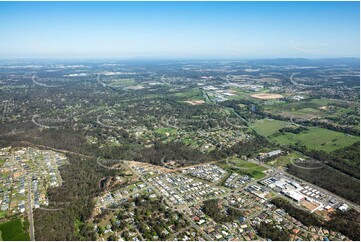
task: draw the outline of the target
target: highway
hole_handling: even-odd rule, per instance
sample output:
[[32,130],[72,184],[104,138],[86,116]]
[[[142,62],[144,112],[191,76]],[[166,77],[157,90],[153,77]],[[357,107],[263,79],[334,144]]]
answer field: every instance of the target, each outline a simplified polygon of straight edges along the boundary
[[39,85],[39,86],[52,88],[53,87],[60,87],[60,85],[50,85],[38,82],[35,80],[36,75],[33,75],[32,80],[35,84]]
[[97,80],[103,87],[107,87],[107,84],[104,83],[100,81],[100,76],[103,74],[98,74],[97,79]]
[[294,85],[301,87],[308,87],[306,88],[313,87],[322,87],[319,85],[310,85],[300,84],[294,81],[293,79],[296,74],[300,74],[298,73],[293,73],[290,78],[291,83]]

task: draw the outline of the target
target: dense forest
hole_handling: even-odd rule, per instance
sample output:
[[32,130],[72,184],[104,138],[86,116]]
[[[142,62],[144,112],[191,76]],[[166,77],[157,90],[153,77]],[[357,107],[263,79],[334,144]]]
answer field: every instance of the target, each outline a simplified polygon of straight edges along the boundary
[[[52,188],[48,190],[49,199],[49,203],[60,210],[56,210],[49,211],[38,209],[34,210],[35,236],[36,240],[94,240],[95,236],[92,227],[86,223],[92,213],[94,206],[92,198],[98,195],[101,191],[99,187],[99,182],[102,177],[114,175],[115,170],[111,170],[103,168],[97,164],[95,159],[80,158],[72,155],[68,155],[70,162],[71,163],[60,168],[63,184],[61,187]],[[75,231],[75,221],[80,221],[78,227],[79,231]]]
[[332,153],[328,153],[323,151],[317,150],[310,150],[303,146],[295,145],[291,147],[300,152],[317,160],[322,161],[327,165],[332,167],[344,173],[356,178],[360,178],[360,168],[359,155],[360,155],[359,151],[360,143],[358,142],[351,146],[335,151]]
[[[311,183],[319,186],[334,193],[347,199],[355,203],[360,203],[360,181],[356,179],[346,175],[325,165],[319,163],[317,166],[322,166],[322,168],[314,169],[307,169],[301,168],[291,164],[287,166],[287,170],[290,174],[294,175]],[[307,164],[302,164],[302,166],[309,165]]]
[[168,160],[177,160],[182,165],[186,165],[195,164],[211,160],[211,157],[197,150],[191,148],[179,142],[173,143],[169,143],[155,142],[153,146],[142,150],[141,153],[140,161],[149,163],[157,165],[162,165],[161,158],[164,157]]
[[240,142],[231,147],[230,152],[233,154],[235,154],[240,157],[242,156],[251,157],[256,155],[260,152],[271,148],[275,148],[276,146],[268,141],[266,138],[255,133],[254,132],[254,137],[253,139]]
[[212,199],[204,202],[204,204],[202,207],[202,211],[207,215],[211,217],[214,221],[218,223],[231,222],[238,219],[243,216],[243,213],[240,211],[231,207],[224,208],[221,204],[221,200],[217,199]]

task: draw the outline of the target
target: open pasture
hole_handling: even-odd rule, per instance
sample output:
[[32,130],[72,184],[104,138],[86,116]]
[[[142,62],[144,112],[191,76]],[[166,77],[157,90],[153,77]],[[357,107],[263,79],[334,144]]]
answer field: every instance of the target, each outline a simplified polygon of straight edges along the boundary
[[309,99],[311,100],[294,101],[282,102],[274,104],[264,106],[264,111],[269,113],[276,114],[286,117],[292,117],[295,119],[312,119],[317,118],[336,117],[348,112],[350,109],[344,106],[340,105],[334,101],[321,99]]
[[258,133],[265,136],[270,136],[275,133],[279,131],[281,129],[285,127],[287,127],[294,126],[289,122],[282,121],[271,119],[261,119],[256,121],[250,125]]
[[135,82],[134,78],[122,78],[118,79],[114,79],[110,81],[109,82],[110,85],[114,87],[125,87],[132,86],[136,84],[136,80]]
[[308,149],[323,150],[321,151],[331,152],[351,145],[358,141],[359,141],[359,137],[346,134],[322,128],[311,128],[307,131],[298,134],[288,133],[280,134],[272,138],[274,140],[282,145],[289,145],[298,143],[301,145],[305,145]]
[[30,237],[27,229],[28,223],[24,222],[19,218],[18,218],[0,224],[1,240],[8,241],[29,241]]
[[255,179],[259,179],[265,176],[264,170],[268,169],[264,167],[251,162],[244,161],[243,159],[232,157],[233,158],[229,158],[228,163],[227,161],[223,161],[223,162],[219,164],[220,166],[229,172],[235,172],[242,175],[248,175],[254,178]]

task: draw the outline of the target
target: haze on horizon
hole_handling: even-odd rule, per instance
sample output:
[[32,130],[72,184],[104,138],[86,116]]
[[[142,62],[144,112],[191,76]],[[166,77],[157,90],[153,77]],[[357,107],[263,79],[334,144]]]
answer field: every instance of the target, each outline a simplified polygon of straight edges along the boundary
[[359,57],[360,49],[360,2],[0,2],[0,9],[0,58],[7,58],[204,58],[301,58]]

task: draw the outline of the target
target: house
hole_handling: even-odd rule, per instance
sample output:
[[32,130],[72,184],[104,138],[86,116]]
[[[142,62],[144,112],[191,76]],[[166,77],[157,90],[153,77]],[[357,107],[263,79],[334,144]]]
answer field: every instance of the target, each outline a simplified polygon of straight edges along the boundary
[[215,236],[216,239],[218,240],[222,238],[223,238],[221,234],[217,233]]
[[204,224],[206,221],[203,219],[202,219],[197,223],[200,225]]

